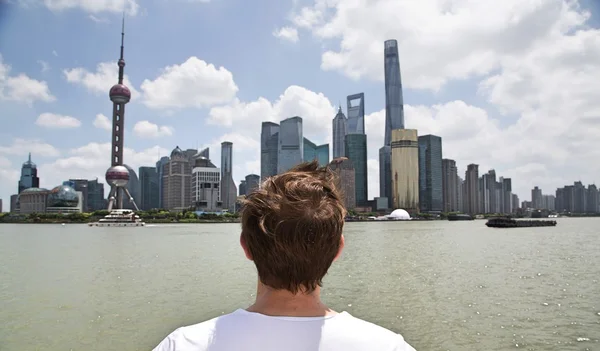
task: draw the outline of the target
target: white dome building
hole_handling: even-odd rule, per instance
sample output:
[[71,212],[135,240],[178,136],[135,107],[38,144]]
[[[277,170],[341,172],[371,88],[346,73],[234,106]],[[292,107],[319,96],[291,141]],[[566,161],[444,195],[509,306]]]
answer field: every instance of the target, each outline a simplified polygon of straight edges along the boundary
[[406,210],[402,209],[395,209],[391,214],[386,217],[391,220],[411,220],[411,218],[409,214]]

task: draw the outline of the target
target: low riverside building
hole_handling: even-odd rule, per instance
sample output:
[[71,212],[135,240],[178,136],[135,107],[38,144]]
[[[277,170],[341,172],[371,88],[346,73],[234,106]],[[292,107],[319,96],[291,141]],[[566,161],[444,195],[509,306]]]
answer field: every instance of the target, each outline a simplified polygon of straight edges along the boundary
[[47,198],[49,193],[48,189],[33,187],[24,190],[18,195],[19,213],[23,214],[38,213],[46,213],[46,208]]

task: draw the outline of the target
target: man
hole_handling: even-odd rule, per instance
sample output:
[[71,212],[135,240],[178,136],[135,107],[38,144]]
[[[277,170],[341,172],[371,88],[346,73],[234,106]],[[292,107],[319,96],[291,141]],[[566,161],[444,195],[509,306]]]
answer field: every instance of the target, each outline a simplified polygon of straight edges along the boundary
[[255,263],[259,278],[256,301],[250,307],[194,325],[177,329],[163,340],[153,351],[268,351],[283,350],[296,351],[329,350],[352,351],[415,351],[400,335],[355,317],[346,312],[336,313],[320,301],[320,289],[323,279],[333,261],[339,257],[344,246],[343,227],[346,213],[341,198],[334,184],[334,173],[327,168],[319,168],[317,161],[302,164],[283,174],[267,179],[258,190],[249,195],[243,204],[240,242],[247,258]]

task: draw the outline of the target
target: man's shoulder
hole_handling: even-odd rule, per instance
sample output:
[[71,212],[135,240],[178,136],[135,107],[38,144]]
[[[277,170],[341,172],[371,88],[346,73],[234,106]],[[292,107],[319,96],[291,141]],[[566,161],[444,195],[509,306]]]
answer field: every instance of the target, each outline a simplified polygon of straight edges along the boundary
[[[256,337],[265,334],[271,343],[286,343],[291,342],[290,338],[320,338],[324,349],[366,350],[415,351],[406,343],[401,335],[371,322],[355,317],[346,312],[341,313],[332,318],[311,321],[298,318],[274,318],[251,314],[239,310],[232,313],[220,316],[200,323],[179,328],[169,334],[153,351],[177,351],[206,350],[212,345],[217,350],[227,350],[238,347],[237,342],[246,345],[255,341]],[[305,341],[297,340],[298,347]],[[268,349],[280,349],[280,347],[274,347]],[[320,332],[314,332],[316,327]],[[263,343],[267,339],[261,339]]]
[[171,351],[204,350],[210,343],[218,321],[228,316],[229,315],[224,315],[199,323],[178,328],[172,332],[158,345],[152,351]]
[[339,320],[343,321],[344,335],[350,342],[363,342],[376,344],[382,349],[404,351],[415,351],[404,339],[402,335],[374,323],[353,316],[346,312],[344,312],[345,318]]

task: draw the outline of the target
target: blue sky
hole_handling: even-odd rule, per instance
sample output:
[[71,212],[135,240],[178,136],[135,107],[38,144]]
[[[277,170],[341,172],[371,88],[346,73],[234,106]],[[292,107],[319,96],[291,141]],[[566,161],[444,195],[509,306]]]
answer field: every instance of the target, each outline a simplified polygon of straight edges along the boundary
[[211,147],[211,159],[219,160],[219,142],[227,140],[234,142],[234,176],[237,182],[249,173],[259,173],[258,143],[261,120],[277,121],[297,114],[305,118],[305,136],[318,143],[329,141],[336,107],[349,94],[365,92],[369,149],[369,197],[378,196],[377,149],[382,145],[384,96],[383,75],[383,39],[399,39],[408,128],[417,128],[420,134],[434,133],[444,138],[444,157],[458,160],[461,175],[469,162],[480,164],[480,174],[494,167],[499,175],[513,178],[513,185],[522,199],[529,199],[529,189],[538,184],[545,193],[553,193],[556,187],[581,179],[586,185],[600,179],[598,160],[599,106],[594,76],[600,73],[598,18],[594,2],[509,0],[499,4],[494,0],[448,2],[433,0],[364,1],[222,0],[201,1],[183,0],[14,0],[0,4],[0,89],[0,110],[5,122],[0,132],[0,196],[7,207],[9,195],[16,192],[19,167],[30,150],[39,167],[42,187],[51,187],[70,177],[102,178],[110,158],[105,150],[111,137],[98,114],[110,117],[112,107],[108,97],[108,88],[117,81],[115,62],[119,55],[121,10],[126,9],[125,72],[131,88],[138,92],[126,108],[125,162],[134,167],[149,165],[175,148]]

